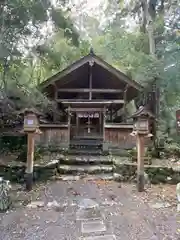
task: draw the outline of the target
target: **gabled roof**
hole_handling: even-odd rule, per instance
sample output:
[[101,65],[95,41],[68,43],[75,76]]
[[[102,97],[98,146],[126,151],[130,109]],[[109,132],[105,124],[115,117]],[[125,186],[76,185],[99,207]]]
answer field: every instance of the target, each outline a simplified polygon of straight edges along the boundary
[[59,72],[56,74],[49,78],[40,85],[40,89],[41,87],[43,89],[59,80],[65,76],[71,73],[81,67],[85,64],[90,62],[91,61],[95,61],[93,62],[100,66],[104,69],[108,71],[113,75],[117,77],[118,79],[132,87],[142,92],[143,88],[140,84],[135,81],[131,79],[126,75],[122,72],[110,65],[102,59],[96,55],[91,51],[88,55],[75,62],[60,72]]

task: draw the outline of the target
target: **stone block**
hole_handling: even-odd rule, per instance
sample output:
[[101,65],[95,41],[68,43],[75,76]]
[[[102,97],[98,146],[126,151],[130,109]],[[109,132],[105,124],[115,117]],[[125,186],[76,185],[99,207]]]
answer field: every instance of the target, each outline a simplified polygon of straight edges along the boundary
[[116,240],[116,239],[115,235],[104,235],[102,236],[93,236],[85,237],[84,240]]
[[81,232],[84,233],[91,233],[102,232],[106,231],[106,227],[103,221],[101,220],[92,220],[90,221],[82,222],[81,225]]

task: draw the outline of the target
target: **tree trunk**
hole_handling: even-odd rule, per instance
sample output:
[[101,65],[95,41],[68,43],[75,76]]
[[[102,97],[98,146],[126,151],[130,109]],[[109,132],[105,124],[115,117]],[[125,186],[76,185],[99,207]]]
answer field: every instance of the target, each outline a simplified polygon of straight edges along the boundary
[[142,14],[142,26],[141,28],[144,33],[147,31],[148,35],[149,43],[149,54],[155,57],[155,46],[154,29],[154,23],[156,15],[156,12],[155,7],[152,3],[152,0],[149,1],[145,0],[141,0]]
[[155,42],[154,35],[154,31],[153,20],[152,22],[149,18],[148,22],[148,26],[147,29],[148,33],[149,45],[149,50],[150,56],[151,54],[154,58],[155,56],[155,51],[156,53],[155,48]]
[[145,0],[141,0],[142,15],[141,31],[141,32],[146,33],[146,30],[147,20],[146,14],[147,10],[146,12],[147,5],[147,1]]

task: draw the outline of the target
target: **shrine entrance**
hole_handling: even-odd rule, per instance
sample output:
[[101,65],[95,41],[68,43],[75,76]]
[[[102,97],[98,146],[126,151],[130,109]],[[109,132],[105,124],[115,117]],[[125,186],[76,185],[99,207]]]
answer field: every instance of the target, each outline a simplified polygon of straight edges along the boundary
[[95,112],[90,111],[86,112],[82,112],[82,113],[77,112],[76,115],[76,133],[74,137],[77,138],[98,138],[102,137],[103,132],[102,125],[101,121],[102,117],[100,112]]
[[81,107],[75,108],[71,107],[70,109],[69,107],[69,113],[70,137],[70,145],[99,145],[103,143],[104,129],[104,108],[89,108],[91,107],[83,108],[79,108]]

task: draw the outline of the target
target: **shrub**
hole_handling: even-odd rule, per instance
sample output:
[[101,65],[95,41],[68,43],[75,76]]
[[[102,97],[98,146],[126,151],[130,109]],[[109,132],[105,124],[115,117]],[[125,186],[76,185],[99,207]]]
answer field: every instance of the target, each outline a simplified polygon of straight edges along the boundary
[[[25,145],[21,147],[21,150],[17,158],[17,162],[18,161],[26,162],[27,158],[27,145]],[[42,157],[42,152],[41,148],[37,147],[35,147],[34,156],[34,161],[40,160]]]

